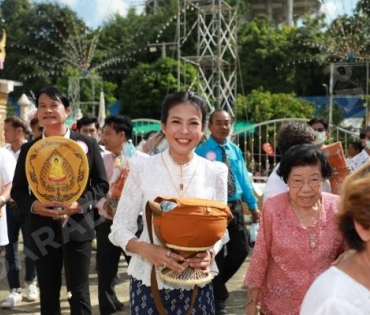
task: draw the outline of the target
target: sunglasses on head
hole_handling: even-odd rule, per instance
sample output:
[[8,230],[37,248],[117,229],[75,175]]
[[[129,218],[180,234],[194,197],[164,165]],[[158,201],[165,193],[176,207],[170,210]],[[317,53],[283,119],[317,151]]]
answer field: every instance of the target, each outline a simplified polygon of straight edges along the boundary
[[324,132],[325,130],[325,128],[314,128],[314,130],[320,132]]

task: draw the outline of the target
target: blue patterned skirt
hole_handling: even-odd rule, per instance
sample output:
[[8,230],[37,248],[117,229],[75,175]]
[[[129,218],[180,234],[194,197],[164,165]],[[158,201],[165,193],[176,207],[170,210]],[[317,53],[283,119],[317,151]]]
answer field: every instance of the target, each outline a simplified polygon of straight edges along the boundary
[[[152,293],[151,288],[142,284],[142,282],[131,277],[130,280],[130,315],[160,315],[156,309]],[[174,289],[162,289],[164,290],[159,290],[163,304],[169,315],[182,315],[186,314],[191,302],[192,290]],[[211,282],[202,288],[199,287],[197,295],[191,315],[215,315],[215,310],[213,288]]]

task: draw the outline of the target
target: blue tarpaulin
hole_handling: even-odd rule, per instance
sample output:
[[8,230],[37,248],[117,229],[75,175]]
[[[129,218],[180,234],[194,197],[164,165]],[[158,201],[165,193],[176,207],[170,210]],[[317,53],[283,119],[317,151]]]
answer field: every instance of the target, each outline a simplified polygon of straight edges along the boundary
[[[333,104],[338,103],[343,110],[344,118],[361,118],[365,117],[365,112],[366,112],[364,100],[359,97],[350,95],[352,96],[343,96],[333,97]],[[308,101],[314,103],[316,106],[316,111],[320,110],[322,106],[328,106],[329,102],[329,98],[320,96],[308,96],[302,97]]]

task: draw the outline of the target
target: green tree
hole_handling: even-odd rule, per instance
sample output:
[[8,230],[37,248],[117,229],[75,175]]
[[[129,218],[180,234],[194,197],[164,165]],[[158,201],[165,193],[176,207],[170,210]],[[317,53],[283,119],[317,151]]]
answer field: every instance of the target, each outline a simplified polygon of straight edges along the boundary
[[[166,95],[171,92],[177,90],[177,61],[170,58],[162,58],[151,64],[139,64],[128,76],[123,82],[120,92],[120,98],[122,102],[121,114],[129,115],[132,118],[145,118],[160,119],[160,106]],[[192,66],[188,65],[181,71],[183,78],[181,78],[181,82],[191,82],[196,75],[196,71]],[[196,89],[196,85],[191,88]],[[188,85],[185,89],[190,87]]]
[[323,72],[323,66],[317,63],[319,48],[310,46],[316,41],[318,34],[321,34],[323,25],[323,15],[314,19],[306,18],[303,23],[304,27],[299,28],[283,26],[277,27],[266,17],[257,18],[252,21],[240,25],[239,30],[239,53],[241,78],[238,89],[246,94],[250,93],[254,89],[262,88],[275,93],[290,93],[294,91],[300,95],[304,95],[317,94],[317,92],[326,93],[322,87],[322,82],[326,82],[325,76]]
[[237,118],[239,119],[251,121],[258,123],[264,121],[282,118],[311,118],[314,111],[314,106],[309,102],[303,99],[297,98],[295,94],[291,93],[290,94],[280,93],[273,94],[269,91],[264,91],[262,88],[257,90],[252,90],[252,92],[246,96],[238,95],[236,103],[236,108]]
[[365,15],[369,16],[370,14],[370,0],[359,0],[356,5],[356,9],[355,12],[360,14],[363,13]]
[[74,52],[69,46],[73,35],[78,29],[81,33],[86,27],[84,22],[77,18],[77,14],[67,7],[58,4],[44,3],[32,3],[28,0],[5,0],[0,3],[1,13],[4,21],[2,26],[7,30],[7,55],[5,63],[5,68],[2,72],[2,76],[8,79],[22,82],[25,91],[36,90],[45,85],[55,84],[58,78],[63,75],[65,66],[69,63],[65,61],[72,56]]

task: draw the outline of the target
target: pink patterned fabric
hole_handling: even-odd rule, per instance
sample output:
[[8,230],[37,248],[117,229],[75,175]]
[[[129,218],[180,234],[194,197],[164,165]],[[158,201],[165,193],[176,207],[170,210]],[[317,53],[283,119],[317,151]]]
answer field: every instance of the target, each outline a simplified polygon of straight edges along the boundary
[[296,216],[288,200],[288,193],[283,193],[270,198],[266,201],[263,208],[259,231],[251,262],[245,277],[244,283],[249,289],[260,288],[259,300],[261,304],[261,310],[264,315],[291,315],[299,314],[299,310],[305,294],[312,283],[344,250],[344,241],[336,225],[334,216],[337,211],[338,196],[322,192],[322,208],[316,248],[312,249],[310,245],[309,232],[301,223]]

